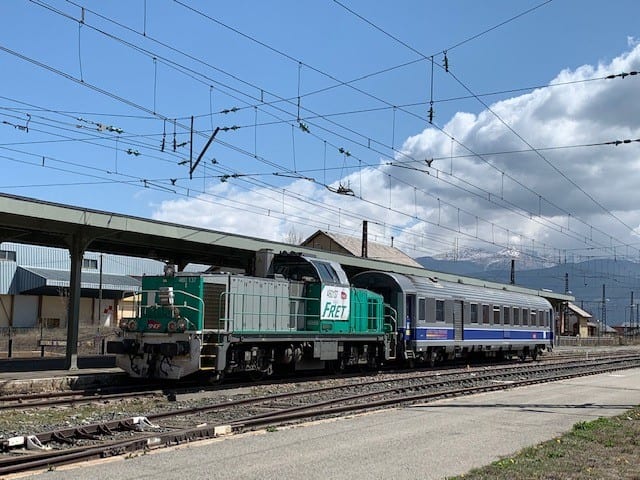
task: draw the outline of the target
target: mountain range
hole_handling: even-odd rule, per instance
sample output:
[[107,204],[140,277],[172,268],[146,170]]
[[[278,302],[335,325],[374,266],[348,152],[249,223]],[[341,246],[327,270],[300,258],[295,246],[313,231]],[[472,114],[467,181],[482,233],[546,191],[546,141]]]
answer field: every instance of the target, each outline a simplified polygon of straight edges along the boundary
[[[560,293],[566,292],[575,297],[575,304],[592,314],[595,320],[603,320],[609,326],[625,325],[629,323],[636,324],[640,319],[639,313],[640,295],[640,263],[625,260],[602,258],[576,262],[567,262],[563,259],[544,258],[539,255],[523,255],[515,249],[504,250],[494,253],[473,249],[469,249],[451,254],[432,257],[422,257],[415,259],[425,268],[434,271],[482,279],[500,283],[510,283],[511,273],[511,262],[515,259],[515,285],[539,290],[546,289]],[[634,307],[630,308],[632,292]],[[605,310],[603,319],[603,297],[605,301]]]

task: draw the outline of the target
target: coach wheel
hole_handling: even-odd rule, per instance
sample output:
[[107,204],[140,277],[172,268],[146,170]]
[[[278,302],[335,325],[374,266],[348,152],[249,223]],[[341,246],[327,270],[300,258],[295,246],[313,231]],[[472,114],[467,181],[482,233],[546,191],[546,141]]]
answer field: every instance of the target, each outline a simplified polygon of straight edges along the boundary
[[531,357],[533,361],[536,361],[538,357],[539,352],[537,347],[535,347],[531,353]]
[[523,350],[518,354],[518,358],[523,362],[526,360],[527,354],[527,350]]
[[432,368],[436,366],[439,356],[439,354],[437,350],[433,350],[429,356],[429,366]]
[[207,382],[211,385],[217,385],[221,384],[224,380],[225,376],[225,372],[217,372],[208,375]]

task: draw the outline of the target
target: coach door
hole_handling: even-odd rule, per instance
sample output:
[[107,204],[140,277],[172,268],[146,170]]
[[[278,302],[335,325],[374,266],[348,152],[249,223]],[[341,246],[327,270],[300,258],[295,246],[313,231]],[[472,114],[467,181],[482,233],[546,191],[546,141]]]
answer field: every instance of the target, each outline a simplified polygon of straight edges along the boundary
[[464,331],[463,327],[464,323],[463,314],[463,301],[454,300],[453,309],[454,338],[454,340],[464,340]]

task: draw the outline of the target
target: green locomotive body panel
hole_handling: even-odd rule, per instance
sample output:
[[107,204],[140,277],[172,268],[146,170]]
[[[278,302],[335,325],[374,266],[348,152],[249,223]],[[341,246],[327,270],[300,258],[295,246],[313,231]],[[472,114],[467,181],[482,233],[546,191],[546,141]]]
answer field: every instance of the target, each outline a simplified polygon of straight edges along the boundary
[[[135,319],[138,331],[155,332],[169,332],[169,323],[180,318],[186,320],[186,329],[192,331],[202,330],[204,313],[202,298],[203,294],[203,280],[201,276],[144,276],[142,280],[142,290],[139,317]],[[171,305],[165,305],[161,299],[163,290],[172,297]]]

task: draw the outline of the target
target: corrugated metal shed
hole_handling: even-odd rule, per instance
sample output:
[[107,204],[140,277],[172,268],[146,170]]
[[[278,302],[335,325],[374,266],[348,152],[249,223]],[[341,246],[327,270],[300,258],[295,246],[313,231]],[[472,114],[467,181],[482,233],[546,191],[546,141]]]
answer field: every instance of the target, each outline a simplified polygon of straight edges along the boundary
[[0,294],[7,294],[11,295],[17,293],[13,282],[15,275],[17,267],[16,262],[2,260],[0,263]]
[[[6,242],[2,242],[0,246],[0,250],[16,251],[16,262],[18,266],[22,266],[58,270],[71,270],[69,251],[64,249]],[[102,266],[103,273],[139,276],[143,275],[162,274],[165,263],[155,260],[120,255],[102,254]],[[94,260],[95,268],[85,269],[82,270],[99,272],[101,253],[85,252],[84,260]]]
[[[18,289],[20,293],[31,293],[52,287],[69,287],[70,272],[63,270],[35,268],[31,267],[18,267],[17,275],[18,281]],[[126,275],[102,274],[102,283],[100,283],[100,273],[86,272],[82,271],[81,288],[86,289],[98,290],[100,287],[104,290],[127,291],[136,291],[140,289],[141,281]]]

